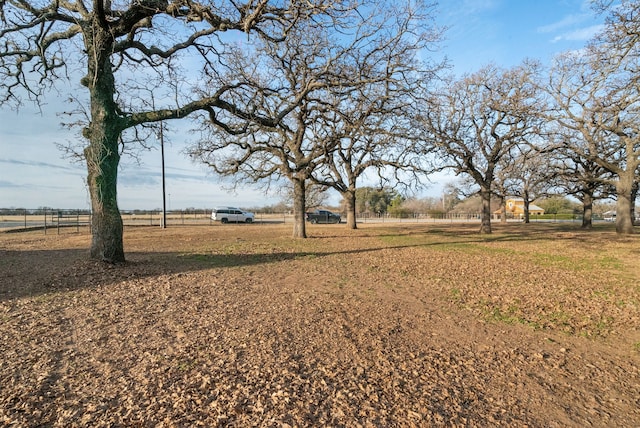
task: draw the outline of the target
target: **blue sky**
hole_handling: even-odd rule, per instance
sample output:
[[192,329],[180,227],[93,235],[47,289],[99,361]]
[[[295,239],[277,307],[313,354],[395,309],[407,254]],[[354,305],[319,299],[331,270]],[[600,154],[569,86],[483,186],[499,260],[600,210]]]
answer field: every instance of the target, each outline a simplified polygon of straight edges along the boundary
[[[526,58],[537,58],[546,64],[555,53],[581,48],[600,28],[603,19],[591,10],[589,0],[440,0],[437,23],[448,27],[439,55],[447,55],[456,74],[470,73],[489,63],[510,68]],[[59,94],[52,94],[40,111],[33,106],[26,105],[18,112],[5,108],[0,110],[0,208],[18,207],[91,208],[85,181],[86,172],[84,165],[72,164],[54,144],[76,140],[74,132],[60,128],[62,120],[58,115],[65,107],[61,102]],[[202,166],[193,163],[182,154],[184,147],[178,131],[167,136],[165,163],[168,209],[197,208],[208,208],[220,205],[234,205],[248,208],[276,203],[282,198],[276,193],[264,194],[261,190],[246,188],[230,193]],[[139,165],[130,159],[123,159],[120,170],[118,191],[119,205],[122,210],[158,208],[162,206],[161,169],[160,151],[145,153]],[[433,185],[420,196],[438,196],[443,186],[454,178],[443,175],[432,177]],[[174,125],[174,130],[185,131]]]
[[449,27],[443,43],[443,50],[451,61],[457,73],[472,72],[489,63],[494,63],[500,66],[508,67],[516,65],[526,58],[536,58],[546,63],[557,53],[568,50],[579,49],[602,28],[603,17],[596,15],[591,8],[591,0],[441,0],[440,5],[440,23]]

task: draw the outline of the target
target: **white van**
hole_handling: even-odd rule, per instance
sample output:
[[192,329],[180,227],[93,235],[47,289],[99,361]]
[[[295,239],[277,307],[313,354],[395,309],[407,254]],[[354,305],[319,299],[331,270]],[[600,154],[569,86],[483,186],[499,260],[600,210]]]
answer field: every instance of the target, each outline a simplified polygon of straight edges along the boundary
[[214,221],[220,221],[221,223],[238,222],[248,223],[252,223],[254,218],[254,213],[244,211],[238,208],[232,207],[220,207],[213,210],[210,218]]

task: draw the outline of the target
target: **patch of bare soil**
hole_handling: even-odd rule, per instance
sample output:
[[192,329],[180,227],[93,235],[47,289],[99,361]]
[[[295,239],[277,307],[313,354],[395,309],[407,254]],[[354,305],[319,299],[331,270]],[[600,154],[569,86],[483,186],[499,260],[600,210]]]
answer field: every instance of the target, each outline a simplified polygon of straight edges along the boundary
[[150,427],[235,426],[279,427],[566,426],[640,427],[640,278],[638,237],[619,237],[607,230],[585,232],[549,225],[499,227],[491,237],[475,234],[476,226],[362,225],[357,231],[344,230],[344,225],[310,226],[308,240],[292,240],[289,227],[257,225],[126,229],[125,238],[128,263],[117,267],[88,260],[89,235],[73,233],[46,236],[39,232],[0,235],[0,424],[9,426],[84,427],[140,426]]

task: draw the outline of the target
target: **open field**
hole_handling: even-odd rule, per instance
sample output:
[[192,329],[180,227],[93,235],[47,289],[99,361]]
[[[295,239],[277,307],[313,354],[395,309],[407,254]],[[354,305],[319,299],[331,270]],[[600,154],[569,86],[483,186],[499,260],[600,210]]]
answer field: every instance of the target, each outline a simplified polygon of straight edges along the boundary
[[0,425],[76,427],[308,426],[381,427],[463,426],[640,427],[640,236],[617,236],[611,225],[599,225],[594,231],[583,231],[570,224],[552,223],[495,225],[494,235],[477,235],[477,224],[373,223],[351,232],[342,225],[308,226],[309,240],[291,240],[291,224],[185,226],[163,229],[156,227],[126,227],[125,234],[126,265],[111,266],[88,260],[89,233],[44,234],[40,231],[0,234]]
[[[0,213],[0,231],[22,231],[28,229],[41,229],[46,233],[59,233],[67,231],[73,232],[83,230],[90,234],[90,216],[86,214],[76,215],[72,214],[59,218],[51,211],[47,215],[41,214],[9,215]],[[395,218],[387,216],[373,216],[366,214],[358,215],[358,222],[363,224],[372,223],[477,223],[481,223],[478,214],[470,214],[452,213],[444,216],[434,216],[426,214],[422,214],[407,218]],[[195,213],[175,212],[167,212],[166,221],[168,226],[210,226],[214,224],[209,211],[201,210]],[[122,219],[125,226],[161,226],[163,221],[162,212],[150,212],[152,213],[137,214],[127,213],[121,214]],[[256,213],[254,222],[259,224],[294,223],[294,217],[291,212],[285,213]],[[582,220],[578,218],[568,219],[542,219],[535,217],[531,222],[571,222],[579,225]],[[509,222],[521,222],[521,219],[510,219]],[[347,220],[343,216],[342,223]]]
[[[67,230],[76,231],[77,226],[89,234],[90,217],[86,215],[75,216],[71,215],[60,220],[54,216],[34,215],[0,215],[0,231],[6,230],[19,231],[27,229],[43,229],[52,230],[55,234],[59,225]],[[479,218],[470,220],[470,216],[461,215],[454,218],[436,218],[424,216],[413,218],[393,218],[360,216],[357,221],[363,223],[457,223],[480,222]],[[169,213],[166,220],[168,226],[210,226],[215,223],[210,217],[209,213],[188,214],[178,213]],[[161,226],[163,221],[162,213],[148,213],[146,214],[122,214],[124,226]],[[253,222],[259,224],[294,223],[294,216],[290,213],[279,213],[269,214],[257,213]],[[343,217],[342,222],[346,221]]]

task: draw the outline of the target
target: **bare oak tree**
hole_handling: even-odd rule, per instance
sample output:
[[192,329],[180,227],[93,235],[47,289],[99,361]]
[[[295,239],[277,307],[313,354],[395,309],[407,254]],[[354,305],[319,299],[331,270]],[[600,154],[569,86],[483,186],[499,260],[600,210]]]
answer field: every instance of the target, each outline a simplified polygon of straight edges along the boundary
[[507,163],[503,163],[503,172],[507,173],[506,188],[510,190],[511,195],[523,198],[524,222],[530,223],[530,212],[529,207],[535,200],[543,198],[553,194],[553,190],[557,188],[558,182],[559,166],[550,154],[528,145],[523,145],[515,149],[515,156],[509,158]]
[[333,43],[329,36],[329,30],[309,23],[290,30],[287,40],[277,46],[261,43],[245,47],[243,53],[239,50],[229,67],[230,76],[213,74],[209,76],[209,82],[224,81],[233,78],[237,85],[233,92],[235,103],[256,116],[271,116],[280,118],[277,126],[256,121],[248,124],[242,121],[223,127],[220,116],[212,115],[205,119],[217,123],[217,127],[208,126],[204,121],[201,138],[187,151],[192,158],[212,168],[214,172],[222,176],[232,176],[235,182],[264,182],[268,185],[283,178],[289,181],[293,191],[294,228],[293,237],[306,238],[305,213],[307,184],[312,172],[331,151],[332,142],[322,138],[323,130],[318,124],[331,108],[332,100],[328,88],[347,80],[344,76],[347,71],[339,69],[346,63],[349,49],[343,45]]
[[557,58],[552,67],[547,89],[555,102],[555,122],[570,135],[579,134],[580,138],[567,139],[566,149],[572,151],[586,161],[594,163],[615,176],[606,182],[616,188],[616,229],[618,233],[629,234],[634,232],[632,213],[635,200],[634,193],[640,171],[640,93],[638,89],[640,82],[640,21],[638,17],[640,10],[640,2],[636,0],[623,0],[621,4],[611,8],[606,21],[605,30],[590,43],[584,51],[567,53]]
[[334,115],[322,128],[331,130],[331,138],[337,141],[330,156],[312,175],[311,179],[317,183],[337,190],[342,196],[347,215],[347,228],[356,229],[356,192],[358,183],[365,175],[376,176],[382,187],[392,182],[407,186],[420,183],[420,176],[428,169],[422,152],[424,145],[420,147],[416,144],[423,136],[416,120],[421,108],[419,97],[426,92],[431,82],[443,68],[445,64],[423,59],[424,53],[434,48],[441,37],[441,31],[433,23],[432,4],[425,4],[418,8],[410,4],[404,4],[405,10],[398,10],[403,5],[396,3],[394,11],[386,11],[402,19],[391,28],[397,28],[384,49],[383,63],[386,74],[383,79],[359,87],[339,98]]
[[558,187],[567,194],[576,197],[582,204],[583,210],[582,223],[581,227],[584,229],[591,229],[593,225],[593,203],[598,200],[608,198],[615,195],[615,188],[610,185],[615,179],[615,176],[597,163],[581,156],[570,149],[562,148],[553,151],[552,156],[555,160],[554,163],[557,167]]
[[331,175],[337,160],[344,161],[349,157],[353,187],[361,171],[355,171],[354,161],[363,169],[391,162],[390,141],[381,135],[364,140],[363,131],[380,132],[381,127],[374,129],[363,124],[375,112],[376,117],[367,123],[393,122],[393,113],[400,113],[401,102],[394,98],[407,93],[409,74],[415,72],[415,54],[429,42],[419,26],[427,24],[423,10],[432,7],[419,1],[400,2],[393,5],[372,1],[362,3],[357,13],[343,14],[339,30],[301,25],[289,32],[287,40],[277,46],[263,43],[251,47],[264,61],[259,64],[248,56],[237,58],[236,78],[244,87],[265,88],[258,93],[236,91],[237,104],[260,115],[281,117],[276,129],[257,124],[249,129],[239,128],[237,137],[226,136],[214,128],[189,151],[192,157],[212,167],[216,173],[250,182],[270,182],[283,178],[291,182],[294,190],[294,237],[306,238],[305,213],[305,192],[307,182],[311,181],[326,187],[334,187],[343,194],[350,189]]
[[[337,142],[331,155],[312,175],[311,179],[315,182],[338,191],[342,197],[347,214],[347,228],[356,229],[356,192],[360,180],[367,175],[378,180],[381,186],[396,184],[404,186],[419,185],[422,177],[429,169],[423,150],[423,145],[415,144],[424,137],[414,119],[419,104],[412,95],[423,90],[422,86],[428,83],[429,78],[405,62],[401,62],[403,71],[398,73],[404,75],[404,81],[394,83],[394,88],[390,89],[388,82],[382,85],[382,91],[376,93],[374,88],[368,86],[363,93],[359,91],[354,96],[344,100],[337,106],[338,114],[335,119],[325,124],[325,129],[331,129]],[[406,81],[409,75],[413,75],[412,82]]]
[[537,68],[536,64],[524,64],[505,71],[494,66],[488,66],[473,74],[443,86],[425,107],[424,120],[429,137],[435,141],[437,153],[441,162],[441,168],[451,169],[457,174],[468,175],[478,188],[482,200],[481,233],[491,233],[491,204],[492,188],[500,160],[511,153],[517,145],[525,144],[529,138],[535,136],[538,129],[538,119],[535,111],[541,108],[539,94],[534,81]]
[[549,85],[549,91],[553,97],[557,107],[555,118],[561,129],[570,134],[579,133],[581,138],[564,138],[564,149],[571,151],[586,162],[596,164],[613,175],[604,179],[604,183],[616,187],[616,229],[618,233],[628,234],[633,232],[633,222],[631,216],[633,186],[637,182],[640,165],[640,141],[638,124],[640,123],[640,95],[637,90],[637,84],[617,74],[615,70],[602,65],[599,54],[594,57],[577,54],[566,54],[557,60],[553,69]]
[[[5,0],[0,2],[0,84],[3,104],[19,105],[24,96],[40,103],[49,95],[58,81],[77,79],[84,88],[89,119],[82,132],[86,142],[83,154],[87,165],[87,179],[92,205],[92,232],[91,257],[113,263],[124,261],[123,227],[117,201],[117,172],[124,140],[136,140],[143,125],[165,120],[184,118],[199,110],[226,111],[245,120],[275,124],[278,118],[259,117],[238,107],[226,94],[233,84],[228,82],[208,93],[196,90],[199,77],[196,70],[202,67],[214,69],[224,62],[220,58],[225,55],[224,40],[222,33],[243,33],[256,35],[265,40],[280,41],[295,24],[318,11],[324,11],[337,0],[296,2],[261,0],[221,0],[217,2],[153,0],[126,1],[86,0]],[[155,108],[151,108],[146,98],[150,89],[157,95]],[[180,67],[182,61],[188,62],[189,71]],[[73,97],[82,92],[73,87]]]

